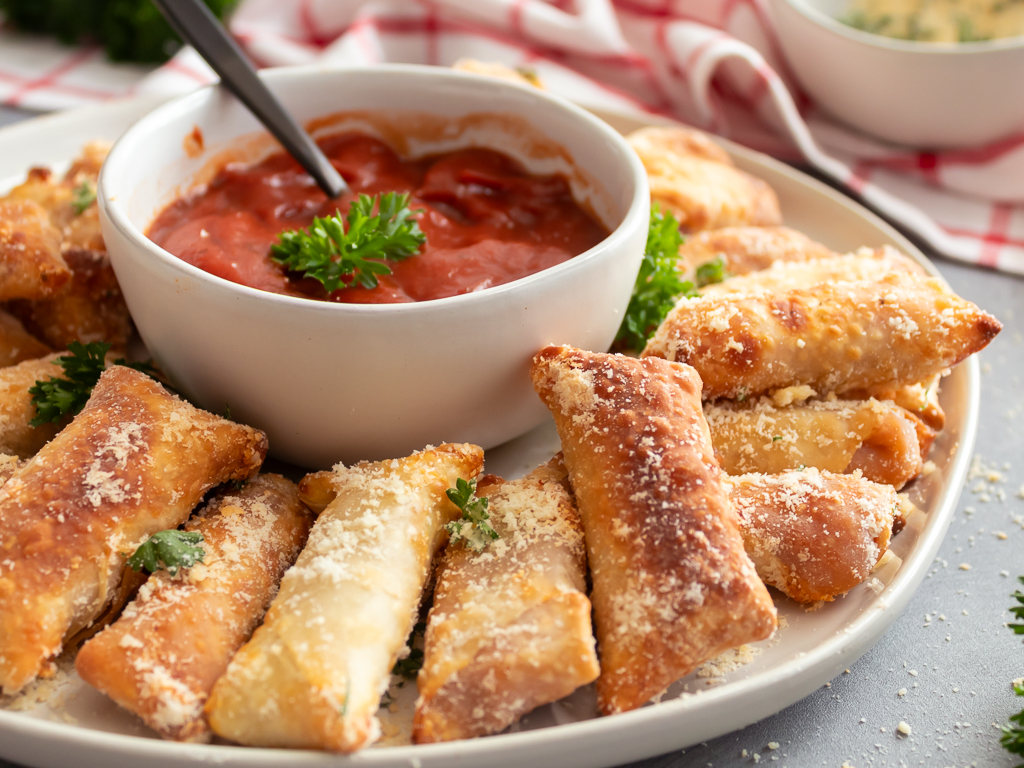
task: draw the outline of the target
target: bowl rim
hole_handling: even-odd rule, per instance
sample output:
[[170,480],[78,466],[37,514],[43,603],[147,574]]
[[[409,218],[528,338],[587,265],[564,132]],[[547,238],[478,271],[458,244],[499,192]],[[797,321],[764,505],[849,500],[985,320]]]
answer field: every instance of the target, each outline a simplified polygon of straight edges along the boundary
[[567,113],[617,146],[634,182],[633,194],[622,220],[604,239],[585,251],[558,264],[510,282],[478,291],[438,299],[401,303],[361,304],[325,301],[279,294],[239,284],[209,273],[170,253],[152,241],[130,219],[117,199],[119,190],[110,190],[110,180],[122,162],[121,153],[158,126],[209,103],[217,93],[229,93],[220,83],[208,85],[162,104],[138,120],[115,142],[101,171],[97,186],[97,199],[101,213],[135,247],[185,276],[252,299],[315,313],[358,314],[392,312],[415,313],[430,312],[495,300],[500,296],[532,287],[536,283],[583,268],[604,252],[619,250],[637,226],[648,227],[649,190],[645,168],[624,137],[595,115],[565,99],[531,85],[512,82],[476,73],[435,66],[406,64],[380,64],[369,66],[339,65],[306,65],[265,68],[258,74],[271,85],[289,80],[333,76],[342,71],[352,75],[390,73],[413,77],[471,81],[486,80],[491,88],[520,90]]
[[866,32],[850,26],[819,10],[805,0],[780,0],[804,17],[829,31],[856,42],[891,51],[950,56],[982,55],[988,52],[1024,49],[1024,34],[984,41],[966,42],[936,42],[905,40]]

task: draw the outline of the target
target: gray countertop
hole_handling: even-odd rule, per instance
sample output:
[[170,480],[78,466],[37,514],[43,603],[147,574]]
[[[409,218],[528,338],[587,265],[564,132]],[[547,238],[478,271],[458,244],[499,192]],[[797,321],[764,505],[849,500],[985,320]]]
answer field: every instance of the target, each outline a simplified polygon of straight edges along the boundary
[[[969,479],[934,567],[906,609],[879,643],[834,681],[791,707],[747,728],[696,747],[633,764],[630,768],[696,768],[763,764],[781,767],[901,766],[1010,768],[1021,762],[999,748],[999,726],[1024,705],[1011,691],[1011,681],[1024,676],[1024,645],[1005,625],[1017,574],[1024,574],[1024,498],[1024,437],[1021,433],[1024,409],[1024,281],[1011,276],[939,260],[937,265],[956,291],[996,315],[1005,324],[1002,334],[981,354],[982,384],[980,423],[975,452],[985,466],[996,468],[1003,477],[995,482],[982,478]],[[0,125],[27,117],[27,113],[0,107]],[[908,738],[895,733],[901,720],[913,728]],[[16,768],[0,759],[0,768]]]

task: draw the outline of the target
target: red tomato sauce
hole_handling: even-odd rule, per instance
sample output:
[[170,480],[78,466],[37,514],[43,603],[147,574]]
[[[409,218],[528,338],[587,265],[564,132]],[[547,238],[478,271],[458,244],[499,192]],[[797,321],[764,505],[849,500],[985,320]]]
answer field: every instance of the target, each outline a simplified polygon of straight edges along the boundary
[[[414,161],[403,161],[382,141],[359,133],[330,136],[317,142],[352,189],[341,198],[331,201],[289,155],[280,152],[255,165],[228,164],[210,183],[165,208],[148,230],[150,239],[174,255],[203,270],[236,283],[281,294],[348,303],[396,303],[439,299],[501,285],[554,266],[586,251],[609,235],[606,229],[576,203],[563,176],[530,176],[513,158],[488,149],[467,149]],[[344,288],[328,294],[319,282],[285,270],[270,259],[270,249],[282,231],[306,228],[314,217],[346,212],[358,193],[373,195],[388,192],[408,192],[426,241],[418,255],[399,262],[386,262],[394,274],[380,276],[377,288]]]

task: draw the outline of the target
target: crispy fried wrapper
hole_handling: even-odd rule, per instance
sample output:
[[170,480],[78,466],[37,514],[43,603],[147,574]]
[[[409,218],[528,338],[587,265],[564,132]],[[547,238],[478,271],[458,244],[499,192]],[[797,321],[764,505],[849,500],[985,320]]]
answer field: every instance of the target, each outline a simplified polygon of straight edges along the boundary
[[922,424],[922,428],[928,432],[926,445],[922,446],[918,434],[919,423],[913,416],[891,402],[875,400],[805,400],[780,407],[768,397],[742,403],[724,401],[706,404],[704,410],[709,426],[716,457],[724,470],[731,475],[750,473],[775,474],[786,470],[811,467],[836,473],[861,471],[869,480],[899,488],[922,471],[922,449],[929,449],[935,433]]
[[1002,329],[998,320],[971,303],[947,291],[938,280],[894,273],[878,282],[842,282],[770,294],[722,295],[680,300],[646,346],[643,354],[691,364],[703,379],[705,399],[747,397],[798,385],[807,385],[820,394],[917,383],[948,368],[984,348]]
[[46,210],[34,201],[0,200],[0,300],[23,299],[40,299],[56,295],[71,280],[71,272],[61,253],[61,233],[51,222]]
[[131,589],[121,590],[127,555],[154,532],[180,526],[208,489],[227,480],[244,480],[258,472],[268,444],[261,432],[195,409],[143,374],[118,365],[104,371],[82,413],[0,489],[0,548],[5,553],[0,565],[0,683],[5,693],[16,693],[62,650],[65,641],[89,627],[118,600],[127,598]]
[[0,310],[0,369],[17,364],[23,361],[37,359],[45,356],[52,352],[51,348],[28,333],[20,321],[8,313]]
[[460,479],[474,479],[482,469],[483,450],[469,444],[445,444],[404,458],[347,467],[338,464],[334,471],[307,476],[301,484],[303,496],[335,496],[321,513],[295,566],[287,572],[263,624],[239,652],[215,686],[206,710],[213,731],[223,737],[247,745],[323,749],[348,754],[375,741],[380,727],[375,715],[393,666],[411,631],[434,554],[445,539],[444,526],[460,514],[444,493]]
[[72,341],[87,343],[106,340],[116,350],[124,350],[131,333],[131,319],[106,251],[98,250],[72,249],[65,252],[64,256],[73,273],[70,283],[57,295],[52,298],[38,301],[12,301],[9,308],[24,324],[29,331],[56,349],[64,349]]
[[702,295],[740,294],[763,292],[779,292],[800,288],[810,288],[821,283],[880,280],[893,273],[924,275],[923,269],[911,259],[893,248],[887,246],[876,249],[865,248],[851,254],[804,261],[778,261],[766,269],[745,275],[728,278],[719,283],[708,285],[701,290]]
[[675,214],[683,231],[692,232],[741,225],[767,226],[781,224],[781,214],[777,197],[772,189],[763,181],[735,168],[729,155],[704,134],[694,130],[680,127],[648,127],[632,133],[627,139],[641,159],[648,173],[652,202]]
[[739,226],[708,230],[696,233],[686,239],[679,252],[681,267],[688,271],[716,259],[722,259],[725,271],[729,274],[738,276],[765,269],[777,262],[798,262],[835,257],[839,254],[795,230],[785,227]]
[[887,549],[899,503],[896,493],[890,486],[873,483],[856,474],[838,475],[809,468],[803,471],[789,471],[776,475],[749,474],[727,479],[728,494],[738,514],[746,549],[763,581],[797,601],[807,603],[833,600],[864,581]]
[[38,382],[62,376],[62,369],[57,363],[60,354],[53,354],[34,360],[29,360],[0,369],[0,452],[30,459],[47,443],[53,439],[66,422],[45,424],[33,428],[30,423],[37,415],[29,390]]
[[501,731],[530,710],[561,698],[598,677],[599,668],[591,625],[591,605],[586,596],[586,566],[583,532],[562,462],[558,458],[518,480],[507,482],[490,475],[480,480],[476,494],[489,499],[490,522],[501,537],[479,553],[461,544],[450,544],[443,556],[425,634],[424,663],[417,682],[419,693],[413,725],[413,742],[424,743],[476,737]]
[[263,474],[248,482],[241,490],[222,489],[184,528],[202,534],[203,561],[172,576],[166,569],[153,574],[119,619],[82,646],[74,664],[81,678],[139,716],[165,739],[205,743],[212,737],[202,710],[214,684],[263,616],[285,570],[291,566],[305,542],[314,518],[299,498],[298,486],[278,475]]
[[769,637],[777,625],[773,603],[745,552],[738,521],[724,489],[701,408],[699,378],[693,368],[653,358],[641,360],[562,347],[547,347],[534,358],[532,376],[535,388],[554,416],[585,532],[593,586],[592,594],[601,664],[597,685],[598,707],[604,715],[638,708],[703,662],[737,646]]

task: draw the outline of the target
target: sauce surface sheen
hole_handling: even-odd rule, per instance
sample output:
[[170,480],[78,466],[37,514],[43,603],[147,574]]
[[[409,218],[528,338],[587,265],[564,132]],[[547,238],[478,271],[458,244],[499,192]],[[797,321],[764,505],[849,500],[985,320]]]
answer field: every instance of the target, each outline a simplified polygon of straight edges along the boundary
[[[554,266],[586,251],[609,235],[607,231],[574,201],[568,182],[562,176],[531,176],[511,157],[489,149],[466,149],[414,161],[403,161],[381,140],[360,133],[344,133],[317,141],[350,186],[350,193],[331,201],[289,155],[281,151],[254,165],[229,164],[211,182],[168,206],[149,227],[148,237],[166,250],[200,269],[236,283],[280,294],[348,303],[399,303],[444,298],[501,285]],[[427,239],[418,255],[399,262],[386,262],[394,274],[380,276],[377,289],[347,288],[328,294],[317,281],[286,271],[270,259],[270,248],[281,232],[308,227],[314,217],[346,212],[358,193],[373,195],[393,191],[411,193],[410,204]]]

